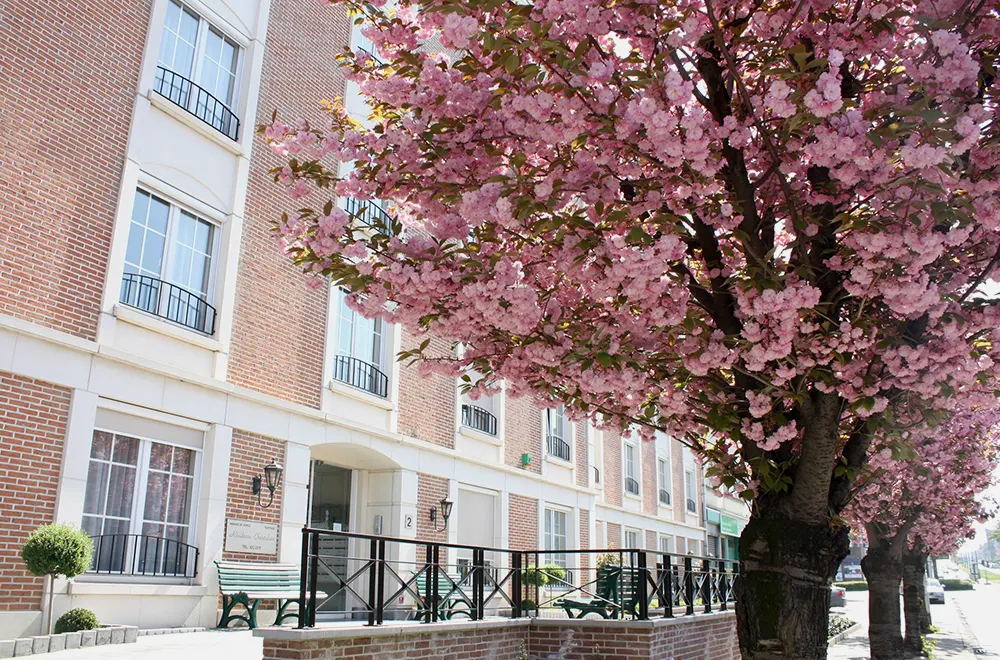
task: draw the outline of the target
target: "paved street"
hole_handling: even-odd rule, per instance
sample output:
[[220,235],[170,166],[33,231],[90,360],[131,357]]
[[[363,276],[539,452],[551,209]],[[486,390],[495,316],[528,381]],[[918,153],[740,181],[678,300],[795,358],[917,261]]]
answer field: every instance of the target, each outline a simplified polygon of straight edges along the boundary
[[[946,604],[931,604],[931,619],[940,632],[930,637],[935,644],[934,658],[938,660],[947,659],[1000,658],[1000,629],[997,618],[998,604],[1000,600],[1000,584],[980,585],[973,591],[946,592]],[[830,649],[829,658],[833,660],[867,660],[869,656],[867,640],[867,617],[868,592],[848,592],[846,607],[833,610],[862,624],[861,628],[852,636]]]

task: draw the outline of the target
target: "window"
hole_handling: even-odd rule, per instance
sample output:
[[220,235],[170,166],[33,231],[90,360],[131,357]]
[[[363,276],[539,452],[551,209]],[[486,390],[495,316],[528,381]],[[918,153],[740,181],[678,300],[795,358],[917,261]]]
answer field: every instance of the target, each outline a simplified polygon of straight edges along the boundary
[[670,465],[667,459],[661,458],[657,462],[659,483],[659,494],[658,499],[660,504],[667,506],[671,505],[670,482]]
[[[544,517],[545,521],[544,528],[545,537],[544,542],[547,553],[545,563],[554,564],[564,568],[568,568],[568,558],[564,551],[568,548],[568,512],[551,509],[545,509]],[[553,589],[568,588],[568,586],[553,580],[549,583]],[[570,584],[571,580],[568,571],[566,575],[562,581]]]
[[154,87],[155,91],[231,138],[237,140],[238,122],[232,110],[235,103],[241,56],[241,48],[215,27],[175,0],[168,2]]
[[218,230],[217,226],[140,188],[136,193],[130,225],[120,300],[123,303],[208,335],[215,334],[216,309],[207,302],[212,296],[214,265]]
[[635,445],[627,441],[624,445],[623,467],[624,469],[624,484],[625,492],[632,495],[639,496],[640,492],[638,478],[637,455],[637,449]]
[[571,461],[571,451],[567,436],[568,425],[565,414],[565,407],[561,404],[555,408],[546,410],[546,450],[548,455],[567,461]]
[[719,557],[719,537],[714,535],[707,535],[706,552],[707,556],[715,558]]
[[659,538],[659,551],[662,553],[673,553],[673,548],[672,537],[668,535],[661,535]]
[[93,438],[85,495],[82,528],[95,538],[96,553],[92,570],[101,573],[137,574],[193,577],[197,552],[188,543],[191,537],[191,506],[193,498],[196,452],[187,448],[96,429]]
[[625,538],[624,549],[641,549],[639,538],[640,534],[638,530],[625,529]]
[[333,377],[337,380],[381,397],[388,397],[388,378],[382,370],[384,358],[386,340],[385,325],[381,319],[368,319],[349,307],[346,301],[347,291],[338,288],[337,319],[337,340]]
[[[499,404],[497,400],[497,395],[485,396],[475,400],[471,399],[467,393],[463,393],[461,403],[461,422],[463,426],[491,435],[496,436],[498,432],[497,427],[498,412]],[[483,376],[477,372],[472,371],[468,374],[472,384],[476,384]]]
[[590,478],[591,480],[591,486],[600,489],[603,487],[603,433],[592,425],[594,424],[587,422],[588,458],[591,470]]
[[695,474],[693,470],[685,470],[685,477],[686,508],[689,513],[697,513],[697,507],[695,479]]

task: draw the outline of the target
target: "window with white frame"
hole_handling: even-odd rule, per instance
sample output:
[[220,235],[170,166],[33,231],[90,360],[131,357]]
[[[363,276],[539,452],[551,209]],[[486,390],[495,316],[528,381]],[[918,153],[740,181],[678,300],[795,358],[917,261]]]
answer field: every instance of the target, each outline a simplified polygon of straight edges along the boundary
[[383,398],[388,396],[388,377],[384,371],[387,338],[386,327],[382,319],[376,318],[372,319],[366,318],[346,304],[347,292],[339,287],[336,292],[337,299],[337,332],[336,353],[334,357],[333,374],[334,379]]
[[640,495],[640,488],[638,478],[639,469],[638,466],[638,449],[634,443],[627,441],[623,443],[623,455],[624,489],[626,493],[636,496]]
[[197,453],[194,449],[98,429],[93,434],[81,527],[95,539],[95,554],[92,572],[131,575],[194,577],[197,552],[190,544],[194,535],[191,524]]
[[[499,395],[481,396],[477,399],[473,400],[467,392],[463,392],[461,399],[461,422],[463,426],[490,435],[496,436],[498,432],[499,402]],[[475,385],[482,379],[482,375],[472,369],[469,373],[469,385]]]
[[603,437],[602,432],[595,428],[592,423],[587,422],[588,449],[588,460],[590,464],[590,483],[592,487],[603,488]]
[[627,549],[641,549],[640,538],[640,534],[639,530],[629,529],[625,529],[625,536],[624,547]]
[[671,491],[670,468],[669,459],[661,457],[657,459],[658,486],[659,484],[658,500],[661,505],[667,506],[671,506]]
[[659,551],[662,553],[673,553],[673,538],[669,535],[660,535],[659,540]]
[[155,91],[231,138],[237,139],[238,123],[235,114],[242,50],[238,44],[187,6],[175,0],[169,0],[167,7],[154,86]]
[[140,188],[136,193],[131,217],[120,298],[122,303],[208,335],[215,334],[216,310],[210,303],[213,293],[219,226],[157,195]]
[[694,470],[689,469],[685,471],[685,483],[686,505],[687,512],[692,513],[697,513],[696,479]]
[[[546,551],[546,558],[544,563],[560,566],[564,569],[568,569],[568,558],[565,551],[568,547],[569,521],[569,516],[566,511],[546,508],[544,512],[544,546]],[[565,583],[571,583],[571,576],[567,573],[562,580],[550,579],[550,587],[555,590],[568,588]]]
[[566,416],[564,405],[560,404],[556,408],[545,409],[546,454],[566,461],[571,461],[571,447],[569,443],[569,426]]

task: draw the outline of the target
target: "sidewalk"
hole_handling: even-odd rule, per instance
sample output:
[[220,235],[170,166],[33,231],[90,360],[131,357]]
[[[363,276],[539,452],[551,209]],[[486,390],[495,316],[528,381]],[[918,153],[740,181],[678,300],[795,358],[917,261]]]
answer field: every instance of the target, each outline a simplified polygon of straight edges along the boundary
[[[938,632],[926,638],[934,644],[933,655],[934,660],[974,660],[977,656],[965,645],[960,622],[956,621],[936,622]],[[856,632],[839,643],[830,647],[828,651],[828,660],[870,660],[867,632],[866,627],[860,627]]]

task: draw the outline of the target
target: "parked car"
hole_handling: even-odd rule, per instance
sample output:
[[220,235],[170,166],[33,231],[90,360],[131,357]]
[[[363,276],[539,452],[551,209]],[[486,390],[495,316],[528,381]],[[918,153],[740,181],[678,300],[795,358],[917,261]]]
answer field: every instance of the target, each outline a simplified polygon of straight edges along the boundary
[[846,604],[846,589],[838,586],[832,586],[830,596],[830,607],[844,607]]
[[945,604],[945,598],[944,587],[938,579],[932,578],[926,578],[926,585],[927,599],[929,603],[936,603]]

